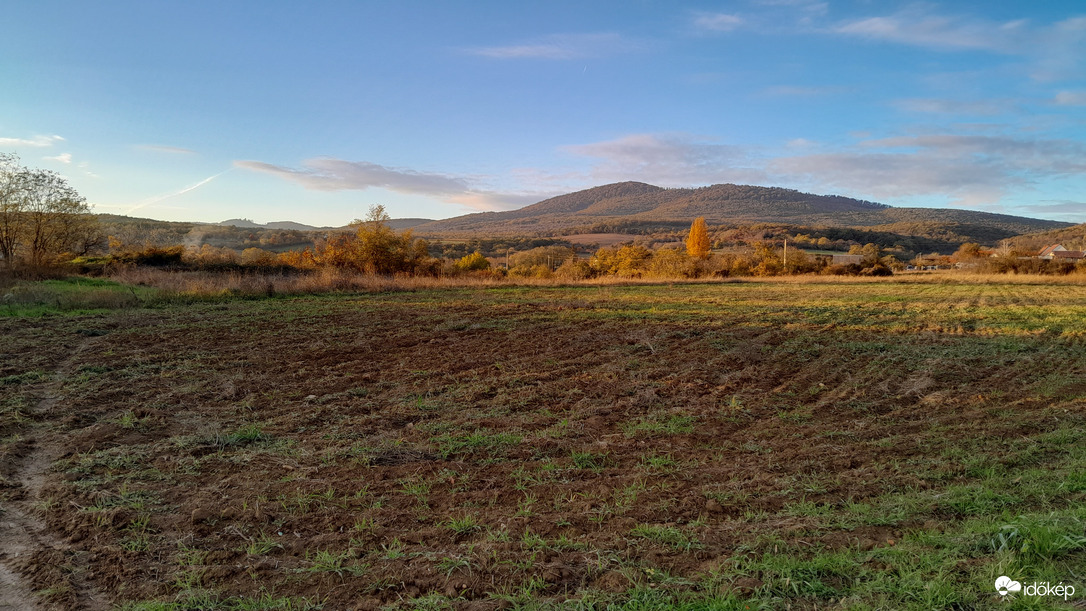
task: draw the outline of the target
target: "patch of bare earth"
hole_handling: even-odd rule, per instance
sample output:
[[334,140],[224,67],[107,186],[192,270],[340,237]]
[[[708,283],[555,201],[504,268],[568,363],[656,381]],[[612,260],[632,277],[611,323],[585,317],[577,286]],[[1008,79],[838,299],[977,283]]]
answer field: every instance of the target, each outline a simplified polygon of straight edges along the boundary
[[[44,427],[30,427],[29,438],[21,438],[5,450],[3,476],[5,488],[0,516],[0,610],[86,609],[91,611],[107,608],[105,599],[86,579],[87,562],[81,553],[49,530],[42,516],[53,510],[43,498],[49,471],[54,462],[64,451],[64,441],[55,439]],[[54,418],[62,387],[86,342],[81,342],[68,358],[61,362],[45,383],[38,386],[33,392],[38,398],[27,415],[34,421],[48,421]]]

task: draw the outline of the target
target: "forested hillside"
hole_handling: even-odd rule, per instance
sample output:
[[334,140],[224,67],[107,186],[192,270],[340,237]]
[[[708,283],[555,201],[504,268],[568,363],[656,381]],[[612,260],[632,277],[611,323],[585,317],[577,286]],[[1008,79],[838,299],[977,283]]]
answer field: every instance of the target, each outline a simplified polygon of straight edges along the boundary
[[784,188],[724,184],[692,189],[667,189],[637,182],[623,182],[593,188],[548,199],[514,211],[478,213],[419,225],[415,230],[422,234],[527,235],[611,231],[637,233],[671,230],[700,216],[715,225],[738,226],[769,222],[808,227],[852,227],[919,237],[945,242],[974,241],[988,243],[1029,232],[1066,227],[1068,223],[965,210],[925,208],[897,208],[878,203],[832,195],[817,195]]

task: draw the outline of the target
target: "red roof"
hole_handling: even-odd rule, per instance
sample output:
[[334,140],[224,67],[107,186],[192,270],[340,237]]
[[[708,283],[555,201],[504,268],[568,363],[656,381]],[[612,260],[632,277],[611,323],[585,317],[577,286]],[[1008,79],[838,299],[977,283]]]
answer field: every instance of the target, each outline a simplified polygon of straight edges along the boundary
[[1053,258],[1066,259],[1080,259],[1084,258],[1084,251],[1068,251],[1056,251],[1052,253]]

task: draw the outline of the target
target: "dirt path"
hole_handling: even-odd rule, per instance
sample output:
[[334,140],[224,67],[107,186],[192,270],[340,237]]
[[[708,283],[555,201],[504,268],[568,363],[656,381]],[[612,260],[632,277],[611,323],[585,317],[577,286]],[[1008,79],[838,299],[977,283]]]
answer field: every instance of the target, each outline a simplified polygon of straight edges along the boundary
[[[0,564],[0,611],[19,610],[31,610],[39,608],[31,601],[32,596],[28,588],[24,586],[21,579],[14,573]],[[11,551],[5,547],[4,555],[8,556]],[[4,523],[0,528],[8,529],[9,525]]]
[[[64,452],[63,445],[59,440],[48,440],[49,434],[44,431],[31,440],[29,453],[23,457],[14,478],[20,485],[22,494],[18,500],[4,504],[0,517],[0,611],[45,611],[55,609],[105,610],[109,607],[107,599],[82,577],[86,568],[74,559],[75,569],[66,575],[66,593],[61,593],[56,603],[36,597],[26,574],[37,571],[35,555],[44,550],[67,551],[70,546],[47,531],[46,527],[35,511],[50,468]],[[39,417],[48,415],[60,400],[63,385],[75,367],[79,355],[95,342],[92,337],[81,343],[58,367],[42,390],[42,395],[35,407],[34,414]]]
[[0,611],[19,610],[35,610],[48,608],[37,603],[30,587],[21,576],[9,567],[21,565],[43,546],[44,525],[26,509],[32,503],[48,465],[48,460],[42,452],[35,451],[25,462],[18,478],[27,494],[21,501],[5,505],[0,521]]

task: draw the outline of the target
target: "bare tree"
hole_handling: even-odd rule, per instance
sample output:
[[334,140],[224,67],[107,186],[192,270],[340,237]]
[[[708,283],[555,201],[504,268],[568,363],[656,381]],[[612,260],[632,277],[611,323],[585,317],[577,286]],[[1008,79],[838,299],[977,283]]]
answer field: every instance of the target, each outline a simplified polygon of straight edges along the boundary
[[1004,239],[1000,241],[996,252],[1003,257],[1009,257],[1013,254],[1014,250],[1014,242],[1010,239]]

